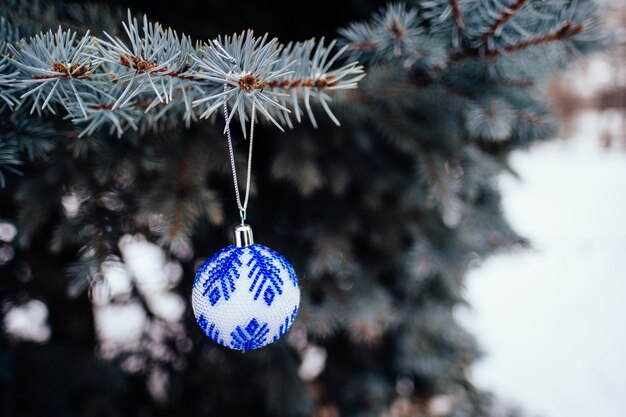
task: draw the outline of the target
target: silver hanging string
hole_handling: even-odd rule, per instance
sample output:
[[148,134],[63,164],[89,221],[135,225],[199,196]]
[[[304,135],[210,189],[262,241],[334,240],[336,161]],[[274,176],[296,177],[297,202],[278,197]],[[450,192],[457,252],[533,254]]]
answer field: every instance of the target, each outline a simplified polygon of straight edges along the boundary
[[[232,142],[230,126],[228,123],[229,118],[226,95],[225,94],[223,106],[224,119],[227,124],[225,128],[228,144],[231,167],[235,192],[236,200],[240,215],[242,226],[245,222],[246,218],[246,213],[249,197],[251,177],[252,157],[254,131],[256,104],[255,100],[252,101],[251,114],[251,119],[247,168],[247,174],[244,200],[242,205],[239,189],[238,178],[235,163],[234,151]],[[229,74],[235,70],[237,64],[235,60],[222,46],[217,40],[212,40],[218,51],[219,55],[233,65],[230,70]],[[224,82],[224,92],[228,91],[228,84]]]

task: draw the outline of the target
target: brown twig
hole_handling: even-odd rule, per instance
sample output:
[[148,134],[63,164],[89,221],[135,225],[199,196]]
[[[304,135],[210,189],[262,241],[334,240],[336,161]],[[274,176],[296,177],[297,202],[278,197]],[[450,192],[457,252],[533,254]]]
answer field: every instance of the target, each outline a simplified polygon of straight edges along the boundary
[[190,148],[188,144],[186,144],[180,157],[178,167],[175,184],[173,192],[175,200],[175,205],[170,226],[167,237],[165,239],[166,245],[172,245],[176,238],[176,236],[182,225],[184,220],[183,209],[183,199],[186,195],[185,191],[187,186],[187,182],[189,174],[189,166]]
[[511,53],[526,49],[531,47],[538,46],[557,41],[560,41],[568,39],[582,32],[584,29],[583,25],[578,23],[566,22],[558,29],[546,35],[523,40],[517,43],[508,45],[499,49],[489,49],[484,52],[485,56],[493,57],[501,55],[504,53]]
[[523,6],[527,0],[515,0],[515,2],[506,8],[492,23],[482,34],[482,39],[486,39],[492,36],[496,33],[498,29],[508,22]]
[[565,22],[557,29],[545,35],[523,40],[516,43],[507,45],[503,47],[484,50],[480,48],[466,48],[450,56],[447,66],[466,58],[471,58],[484,56],[487,57],[496,57],[504,54],[511,53],[557,41],[562,41],[570,38],[582,32],[585,28],[582,24],[570,22]]
[[89,79],[89,69],[87,64],[82,64],[74,63],[68,69],[68,66],[57,61],[56,61],[51,64],[51,69],[58,74],[43,76],[32,76],[31,79],[50,79],[63,78],[67,79],[74,78],[84,78]]
[[393,20],[390,25],[389,28],[393,35],[395,39],[399,39],[403,37],[406,32],[406,29],[401,26],[396,20]]
[[254,90],[261,90],[265,89],[269,86],[269,82],[262,82],[256,75],[252,74],[248,74],[241,76],[238,83],[241,88],[246,92],[250,92]]
[[454,21],[459,31],[459,33],[463,33],[464,31],[464,23],[462,14],[459,5],[458,0],[449,0],[450,4],[452,8],[452,12],[454,19]]
[[91,103],[93,104],[88,104],[87,107],[88,107],[95,110],[112,110],[113,108],[113,104],[97,103]]
[[141,73],[143,72],[147,72],[155,68],[157,64],[149,62],[139,57],[130,54],[120,55],[119,60],[120,64],[126,67],[134,69]]
[[349,44],[348,49],[351,50],[371,50],[376,49],[380,47],[380,43],[379,42],[369,41],[364,41],[362,42],[353,42]]
[[335,78],[331,76],[323,77],[316,80],[308,78],[302,78],[291,80],[274,80],[268,83],[266,87],[276,88],[283,89],[288,89],[297,88],[301,86],[311,88],[317,88],[321,89],[335,86],[340,81]]

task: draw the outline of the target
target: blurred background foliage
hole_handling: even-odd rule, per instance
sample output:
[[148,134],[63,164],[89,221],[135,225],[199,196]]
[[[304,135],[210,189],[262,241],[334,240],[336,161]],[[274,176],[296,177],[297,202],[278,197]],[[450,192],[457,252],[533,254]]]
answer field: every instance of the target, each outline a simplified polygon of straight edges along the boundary
[[[119,140],[102,132],[78,139],[80,129],[59,117],[3,107],[0,134],[6,184],[0,191],[0,296],[3,331],[0,335],[0,414],[10,416],[135,416],[198,415],[321,416],[516,416],[521,412],[501,406],[492,395],[474,386],[468,376],[471,365],[481,355],[473,337],[459,325],[456,315],[463,305],[464,273],[494,252],[528,246],[526,240],[510,228],[501,214],[497,175],[510,170],[506,162],[510,152],[553,137],[556,128],[547,105],[547,82],[576,55],[597,47],[599,37],[593,4],[587,1],[517,1],[509,5],[488,1],[418,1],[388,6],[376,1],[260,2],[134,1],[87,4],[6,1],[0,7],[0,32],[7,43],[61,24],[79,31],[119,33],[126,7],[201,40],[249,28],[288,41],[324,36],[341,39],[369,73],[358,90],[336,95],[333,110],[343,125],[339,129],[322,115],[316,130],[307,121],[282,134],[270,125],[258,126],[250,217],[257,240],[285,254],[301,277],[303,299],[298,319],[284,341],[243,355],[212,344],[198,329],[188,303],[194,272],[205,258],[227,244],[238,215],[233,199],[227,152],[220,123],[205,122],[140,134],[129,130]],[[240,161],[247,145],[241,140],[237,145]]]

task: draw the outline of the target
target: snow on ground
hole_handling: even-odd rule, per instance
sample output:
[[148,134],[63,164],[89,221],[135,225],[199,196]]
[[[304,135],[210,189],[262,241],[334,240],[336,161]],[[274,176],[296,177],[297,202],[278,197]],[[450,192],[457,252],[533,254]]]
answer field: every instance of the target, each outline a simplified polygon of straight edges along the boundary
[[468,298],[473,308],[468,318],[468,327],[475,333],[488,356],[474,367],[474,378],[478,385],[492,390],[505,400],[522,406],[530,416],[559,417],[623,417],[626,413],[626,209],[626,152],[622,149],[604,149],[599,146],[598,127],[607,120],[596,113],[587,113],[580,116],[572,139],[539,145],[528,152],[515,154],[510,162],[522,180],[506,176],[501,179],[505,215],[518,232],[531,239],[534,251],[495,256],[472,272],[468,279]]

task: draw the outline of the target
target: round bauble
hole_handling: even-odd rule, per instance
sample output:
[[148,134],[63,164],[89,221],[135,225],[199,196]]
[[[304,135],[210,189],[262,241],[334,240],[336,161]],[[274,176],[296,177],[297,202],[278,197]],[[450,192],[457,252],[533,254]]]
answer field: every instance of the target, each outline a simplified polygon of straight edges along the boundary
[[231,245],[221,250],[203,264],[196,274],[192,292],[192,306],[196,320],[206,335],[214,341],[228,348],[244,351],[260,348],[281,338],[293,323],[299,307],[300,291],[298,280],[293,268],[285,258],[273,250],[257,243],[242,247]]

